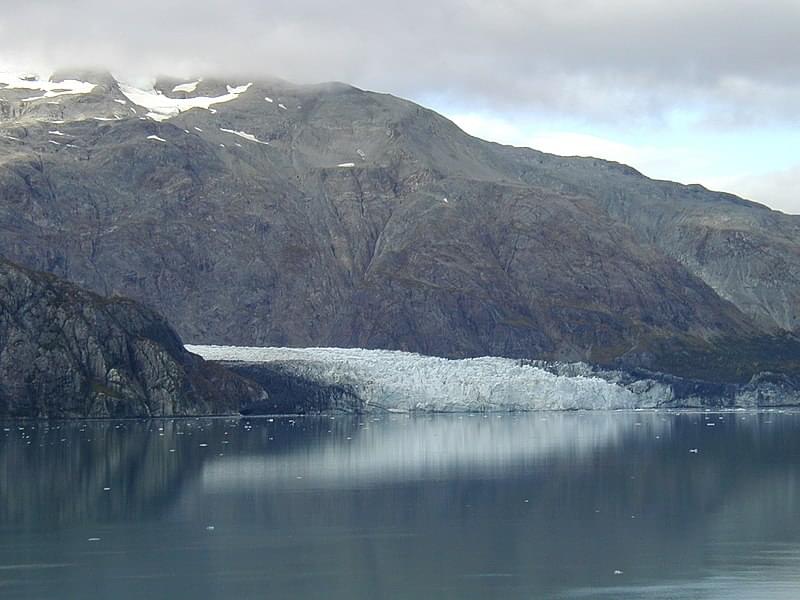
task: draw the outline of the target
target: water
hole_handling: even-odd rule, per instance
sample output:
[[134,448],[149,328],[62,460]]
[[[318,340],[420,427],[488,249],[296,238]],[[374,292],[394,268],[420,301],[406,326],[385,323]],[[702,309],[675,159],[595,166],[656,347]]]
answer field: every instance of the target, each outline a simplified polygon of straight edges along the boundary
[[644,412],[282,419],[218,419],[68,423],[4,423],[0,428],[0,595],[1,599],[264,599],[511,599],[566,598],[635,599],[800,599],[800,412],[681,413]]

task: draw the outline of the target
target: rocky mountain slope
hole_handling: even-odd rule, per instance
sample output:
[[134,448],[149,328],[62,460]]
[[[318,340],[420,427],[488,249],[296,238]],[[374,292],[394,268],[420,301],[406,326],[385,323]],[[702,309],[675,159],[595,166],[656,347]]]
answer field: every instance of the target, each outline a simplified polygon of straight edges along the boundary
[[280,81],[158,81],[153,88],[122,84],[108,74],[64,73],[47,80],[2,76],[0,90],[0,252],[28,266],[53,272],[104,294],[122,294],[155,305],[191,342],[273,346],[352,346],[406,350],[451,357],[490,355],[635,364],[691,376],[745,380],[760,369],[797,370],[800,359],[798,301],[800,297],[800,220],[729,195],[649,179],[623,165],[593,159],[565,158],[471,138],[446,119],[408,101],[339,84],[299,86]]
[[51,275],[30,271],[0,258],[0,417],[109,417],[235,414],[243,407],[264,402],[267,396],[260,387],[186,351],[180,339],[161,317],[133,301],[118,298],[108,299],[80,289]]

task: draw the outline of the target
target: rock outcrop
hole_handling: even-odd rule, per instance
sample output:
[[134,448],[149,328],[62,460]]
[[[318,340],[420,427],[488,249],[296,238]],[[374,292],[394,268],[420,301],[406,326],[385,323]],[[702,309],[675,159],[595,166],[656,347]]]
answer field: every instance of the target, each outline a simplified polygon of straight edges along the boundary
[[66,418],[77,417],[115,417],[235,414],[251,404],[266,401],[266,394],[258,385],[186,351],[180,339],[163,318],[138,303],[126,299],[101,297],[48,274],[33,272],[0,258],[0,417]]

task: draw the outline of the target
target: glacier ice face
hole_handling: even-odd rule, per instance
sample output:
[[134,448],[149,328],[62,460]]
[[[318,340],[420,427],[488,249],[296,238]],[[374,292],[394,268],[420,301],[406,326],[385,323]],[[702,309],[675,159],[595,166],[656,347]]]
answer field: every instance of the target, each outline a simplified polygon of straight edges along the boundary
[[208,360],[278,365],[282,372],[292,374],[321,385],[341,387],[351,391],[362,404],[354,408],[361,410],[418,411],[492,411],[653,408],[669,404],[673,397],[672,387],[655,381],[612,381],[594,375],[588,366],[575,366],[568,375],[551,372],[539,364],[511,359],[493,357],[453,360],[396,351],[331,348],[269,348],[190,345],[186,348]]

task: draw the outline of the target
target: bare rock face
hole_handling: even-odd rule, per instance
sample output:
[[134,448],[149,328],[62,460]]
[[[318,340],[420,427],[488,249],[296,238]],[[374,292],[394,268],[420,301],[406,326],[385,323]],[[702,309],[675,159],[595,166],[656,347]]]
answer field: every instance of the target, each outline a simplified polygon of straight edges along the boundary
[[266,395],[260,387],[186,351],[177,335],[160,316],[134,301],[117,298],[110,299],[88,292],[48,274],[34,272],[0,259],[0,417],[110,417],[236,414],[244,405],[265,401]]
[[152,90],[137,90],[106,75],[60,74],[69,81],[90,79],[92,91],[31,100],[36,91],[0,88],[0,250],[18,263],[65,277],[101,294],[120,294],[156,307],[189,342],[265,346],[351,346],[405,350],[450,357],[491,355],[641,366],[693,377],[748,380],[767,356],[736,352],[742,348],[772,348],[787,361],[769,367],[796,369],[800,356],[794,335],[800,326],[800,220],[732,196],[646,178],[629,167],[594,159],[567,158],[493,144],[469,136],[443,117],[407,101],[338,84],[299,86],[280,81],[158,81]]

